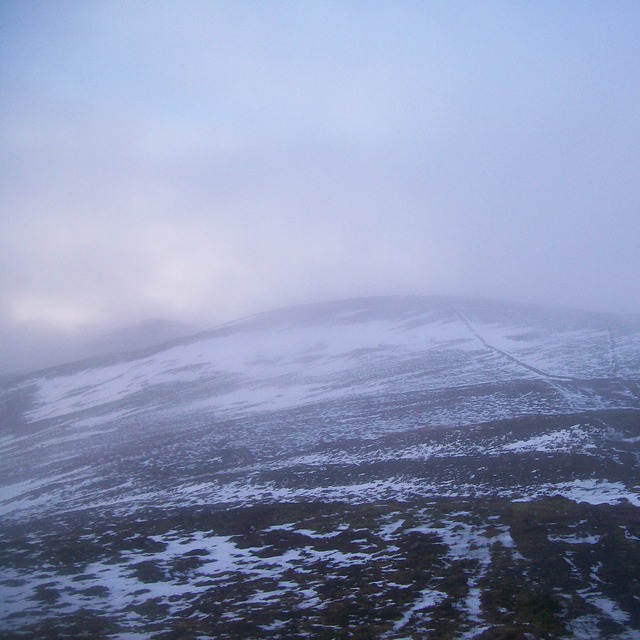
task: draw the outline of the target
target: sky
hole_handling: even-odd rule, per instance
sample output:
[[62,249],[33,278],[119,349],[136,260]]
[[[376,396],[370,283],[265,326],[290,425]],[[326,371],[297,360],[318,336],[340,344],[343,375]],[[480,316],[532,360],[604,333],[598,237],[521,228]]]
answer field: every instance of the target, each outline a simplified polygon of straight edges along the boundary
[[0,373],[45,366],[78,357],[94,337],[153,318],[205,329],[256,312],[297,303],[368,295],[445,293],[545,303],[625,313],[640,313],[640,2],[535,1],[183,0],[6,0],[0,6]]

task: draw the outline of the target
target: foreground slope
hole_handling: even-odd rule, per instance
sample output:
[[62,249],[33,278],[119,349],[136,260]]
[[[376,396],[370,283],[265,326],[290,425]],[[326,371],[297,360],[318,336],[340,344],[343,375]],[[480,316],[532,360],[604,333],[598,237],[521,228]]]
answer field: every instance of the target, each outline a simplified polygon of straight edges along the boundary
[[376,637],[500,637],[500,633],[532,633],[536,637],[636,637],[640,629],[640,465],[640,323],[638,319],[451,298],[379,298],[306,306],[255,316],[155,350],[53,369],[17,381],[2,393],[2,461],[0,503],[4,564],[1,579],[0,628],[19,637],[89,636],[94,637]]

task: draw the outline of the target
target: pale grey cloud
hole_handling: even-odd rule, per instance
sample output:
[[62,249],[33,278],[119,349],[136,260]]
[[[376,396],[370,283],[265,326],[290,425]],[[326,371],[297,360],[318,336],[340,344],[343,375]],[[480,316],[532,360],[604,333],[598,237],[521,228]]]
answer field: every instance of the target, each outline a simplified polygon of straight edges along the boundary
[[73,344],[74,337],[157,316],[209,326],[245,313],[303,300],[365,294],[451,292],[640,312],[637,278],[640,237],[640,186],[636,177],[639,164],[640,51],[634,28],[640,13],[636,3],[463,3],[98,2],[4,3],[2,10],[0,151],[0,323],[7,338],[2,356],[10,369],[34,350],[45,354],[55,335],[59,344]]

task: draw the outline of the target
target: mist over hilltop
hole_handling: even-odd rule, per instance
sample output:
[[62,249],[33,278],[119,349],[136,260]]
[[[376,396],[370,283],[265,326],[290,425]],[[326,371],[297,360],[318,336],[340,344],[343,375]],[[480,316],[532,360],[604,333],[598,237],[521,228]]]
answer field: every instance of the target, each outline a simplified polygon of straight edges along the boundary
[[156,318],[206,329],[248,314],[297,303],[366,295],[445,293],[549,303],[616,312],[639,312],[640,187],[637,178],[640,108],[637,25],[640,9],[636,3],[461,3],[212,3],[196,0],[187,4],[138,2],[28,3],[8,1],[0,9],[0,171],[4,179],[0,207],[0,367],[5,371],[30,369],[81,357],[87,338]]

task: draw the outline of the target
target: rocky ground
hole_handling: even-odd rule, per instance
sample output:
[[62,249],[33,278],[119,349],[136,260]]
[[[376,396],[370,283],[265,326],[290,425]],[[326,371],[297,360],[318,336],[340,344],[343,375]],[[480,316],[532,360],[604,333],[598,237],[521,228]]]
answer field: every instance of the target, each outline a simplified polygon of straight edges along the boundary
[[[331,448],[299,458],[237,468],[212,475],[209,484],[201,482],[163,506],[146,507],[137,502],[72,511],[59,516],[5,523],[0,529],[3,554],[1,611],[5,638],[57,637],[186,638],[499,638],[515,637],[556,638],[637,638],[640,631],[640,420],[637,412],[610,411],[593,414],[492,423],[461,429],[417,429],[406,434]],[[202,498],[207,491],[218,499],[209,505]]]

